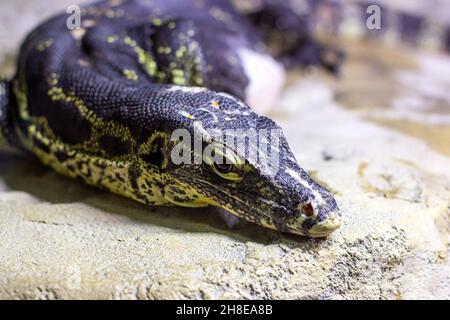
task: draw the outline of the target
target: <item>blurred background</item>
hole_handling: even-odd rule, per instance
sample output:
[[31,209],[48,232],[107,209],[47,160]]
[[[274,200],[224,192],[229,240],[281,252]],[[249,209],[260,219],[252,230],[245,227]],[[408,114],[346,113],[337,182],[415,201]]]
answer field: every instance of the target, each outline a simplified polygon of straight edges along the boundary
[[[380,0],[289,0],[297,3],[298,11],[304,13],[307,27],[317,38],[328,44],[334,44],[342,48],[347,56],[339,78],[321,78],[332,88],[334,98],[345,107],[361,114],[380,124],[427,140],[433,148],[446,155],[450,155],[450,64],[449,60],[450,44],[450,0],[398,0],[394,1]],[[2,1],[0,16],[2,27],[0,31],[0,69],[5,76],[13,76],[15,68],[15,58],[19,45],[29,31],[45,18],[66,9],[69,5],[86,3],[89,1],[58,0],[20,1]],[[369,5],[376,5],[380,10],[380,27],[370,30],[366,24],[373,11],[368,12]],[[258,5],[258,0],[235,0],[237,6],[249,10]],[[308,77],[317,77],[318,70],[307,73]]]

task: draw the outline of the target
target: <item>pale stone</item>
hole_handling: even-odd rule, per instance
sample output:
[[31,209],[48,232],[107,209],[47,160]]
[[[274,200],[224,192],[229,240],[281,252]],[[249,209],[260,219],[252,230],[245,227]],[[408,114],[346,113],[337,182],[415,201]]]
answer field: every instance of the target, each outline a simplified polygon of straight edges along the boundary
[[[7,153],[0,153],[0,294],[0,298],[57,299],[71,298],[140,299],[239,299],[246,298],[327,299],[356,298],[361,299],[450,298],[449,229],[450,159],[430,147],[426,142],[364,120],[360,113],[347,110],[336,103],[326,81],[313,77],[308,80],[294,81],[281,98],[273,116],[282,126],[301,165],[333,191],[344,213],[343,226],[327,239],[310,239],[282,234],[247,223],[232,231],[212,212],[206,209],[150,208],[62,177],[38,164],[33,158]],[[41,18],[38,1],[15,1],[26,12],[14,16],[14,34],[21,35]],[[20,37],[12,39],[16,48],[20,41]],[[0,39],[6,39],[5,31],[1,31]],[[7,12],[0,10],[0,21]]]

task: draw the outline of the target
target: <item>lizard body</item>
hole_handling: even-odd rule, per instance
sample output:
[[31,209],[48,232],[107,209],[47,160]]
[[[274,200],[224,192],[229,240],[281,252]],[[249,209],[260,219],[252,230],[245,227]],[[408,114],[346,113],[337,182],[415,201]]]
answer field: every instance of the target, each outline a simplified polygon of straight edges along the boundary
[[[32,32],[21,46],[16,77],[10,82],[0,82],[0,123],[2,135],[9,143],[33,153],[45,164],[62,174],[149,205],[175,205],[191,207],[217,206],[245,220],[279,231],[317,237],[326,236],[339,226],[339,210],[331,193],[317,183],[298,165],[279,126],[271,120],[256,113],[245,103],[249,79],[240,50],[268,56],[263,35],[256,27],[260,20],[239,13],[228,1],[220,0],[108,0],[82,7],[82,27],[71,31],[66,27],[67,15],[63,14],[50,19]],[[175,148],[190,146],[200,137],[201,151],[191,148],[185,150],[192,159],[203,158],[201,162],[175,163],[172,158]],[[246,136],[249,132],[255,133],[256,138],[238,146],[233,141]],[[174,137],[173,132],[181,129],[195,139],[191,141]],[[294,52],[293,57],[301,61],[293,43],[289,42],[289,51],[280,50],[280,55]],[[273,168],[262,160],[276,154],[277,166]],[[298,51],[304,50],[304,39],[297,39]],[[268,141],[268,150],[260,148],[263,140]],[[213,151],[206,158],[204,150],[208,148]],[[259,154],[255,157],[248,156],[252,150]],[[228,132],[214,136],[211,131]],[[307,58],[309,64],[322,63]],[[314,48],[314,43],[306,43],[309,48]]]

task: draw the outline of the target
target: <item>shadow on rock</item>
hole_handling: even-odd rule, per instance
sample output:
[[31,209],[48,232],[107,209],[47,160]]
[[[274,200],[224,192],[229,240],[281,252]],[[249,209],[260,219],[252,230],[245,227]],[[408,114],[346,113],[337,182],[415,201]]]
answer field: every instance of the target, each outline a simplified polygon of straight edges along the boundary
[[25,192],[45,202],[56,204],[68,204],[80,202],[111,214],[115,214],[125,216],[132,220],[145,223],[192,233],[203,233],[212,232],[229,237],[241,242],[251,241],[266,245],[277,243],[283,243],[290,247],[318,245],[323,242],[322,240],[310,239],[294,235],[285,234],[242,221],[231,230],[213,208],[152,207],[124,198],[57,174],[50,169],[40,164],[38,160],[31,155],[27,155],[16,153],[10,153],[2,151],[0,155],[0,176],[4,183],[6,190],[11,191],[20,191]]

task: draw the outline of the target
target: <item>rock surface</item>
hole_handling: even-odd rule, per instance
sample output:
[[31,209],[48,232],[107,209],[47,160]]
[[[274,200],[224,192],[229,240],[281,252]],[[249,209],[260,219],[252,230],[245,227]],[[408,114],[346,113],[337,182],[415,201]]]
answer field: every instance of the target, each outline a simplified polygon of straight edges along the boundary
[[[350,49],[350,59],[340,81],[315,74],[293,78],[272,116],[281,124],[300,163],[335,193],[340,206],[344,209],[344,225],[328,239],[321,240],[285,235],[246,223],[237,230],[228,230],[225,224],[208,210],[189,210],[178,208],[149,208],[62,177],[43,167],[30,157],[4,152],[0,154],[0,292],[0,298],[54,299],[75,298],[163,299],[258,298],[309,299],[370,298],[377,299],[450,298],[449,228],[450,182],[450,155],[449,115],[448,82],[433,78],[444,90],[431,92],[412,87],[413,95],[427,101],[434,99],[441,102],[441,109],[419,108],[423,117],[416,117],[407,131],[391,124],[392,115],[405,122],[400,108],[387,112],[397,104],[403,106],[400,99],[410,95],[401,88],[407,77],[421,79],[434,73],[426,62],[436,58],[410,57],[416,65],[396,67],[396,62],[386,61],[388,54],[376,55],[373,62],[381,70],[403,69],[399,74],[377,75],[392,83],[389,97],[383,96],[385,83],[370,78],[360,61],[361,49]],[[0,30],[0,57],[11,56],[25,32],[47,14],[49,0],[43,9],[37,1],[17,1],[1,5],[17,11],[0,10],[0,18],[15,22],[11,29]],[[52,0],[56,10],[73,1]],[[7,73],[13,68],[11,61],[2,64]],[[429,129],[417,135],[416,126]],[[438,124],[428,121],[432,117],[443,121]],[[365,96],[351,97],[355,93],[365,92]]]

